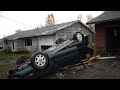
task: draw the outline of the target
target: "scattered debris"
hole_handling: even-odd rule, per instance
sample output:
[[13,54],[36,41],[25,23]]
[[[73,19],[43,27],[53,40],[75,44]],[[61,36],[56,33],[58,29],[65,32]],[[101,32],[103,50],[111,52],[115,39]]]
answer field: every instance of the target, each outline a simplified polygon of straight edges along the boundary
[[112,59],[106,60],[108,59],[99,60],[97,59],[96,61],[91,63],[91,66],[87,65],[86,64],[86,69],[82,70],[80,69],[83,68],[80,64],[80,66],[73,67],[64,71],[64,76],[63,78],[62,74],[56,74],[58,75],[57,77],[54,75],[50,76],[49,78],[49,76],[46,78],[51,79],[59,79],[57,78],[61,79],[59,78],[64,79],[120,79],[120,58],[116,59]]
[[73,73],[77,73],[74,71],[70,72]]
[[64,78],[64,74],[60,72],[54,75],[56,76],[56,77],[60,79]]
[[91,61],[92,62],[98,59],[99,57],[100,59],[100,55],[99,55],[92,57],[86,61],[82,62],[85,64],[91,65]]
[[110,57],[100,57],[97,59],[115,59],[117,57],[113,56],[108,56]]
[[83,59],[85,60],[81,60],[84,62],[88,60],[89,59]]

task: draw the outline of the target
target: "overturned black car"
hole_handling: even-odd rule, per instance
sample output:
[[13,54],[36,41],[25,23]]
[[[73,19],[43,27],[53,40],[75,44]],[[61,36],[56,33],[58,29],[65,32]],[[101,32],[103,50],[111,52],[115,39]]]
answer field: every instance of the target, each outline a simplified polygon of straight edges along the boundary
[[92,57],[92,55],[94,51],[93,49],[87,47],[89,43],[88,38],[88,36],[85,36],[79,32],[76,32],[71,40],[67,40],[62,42],[61,43],[51,47],[47,49],[42,52],[38,52],[34,53],[31,57],[27,57],[23,56],[18,59],[16,63],[17,65],[17,67],[15,69],[8,71],[8,78],[13,79],[24,79],[32,77],[40,77],[48,75],[62,69],[63,68],[67,66],[74,65],[78,63],[81,63],[83,64],[84,68],[85,67],[83,63],[82,62],[82,60],[86,59],[86,54],[90,54]]

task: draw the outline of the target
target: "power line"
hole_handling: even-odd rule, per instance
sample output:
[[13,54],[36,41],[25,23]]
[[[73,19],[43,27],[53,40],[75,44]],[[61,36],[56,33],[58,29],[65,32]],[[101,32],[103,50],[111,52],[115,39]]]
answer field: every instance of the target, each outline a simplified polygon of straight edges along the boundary
[[5,35],[4,35],[0,33],[0,36],[7,36]]
[[8,19],[17,23],[22,24],[29,27],[33,27],[34,26],[27,25],[23,23],[17,21],[6,17],[1,15],[0,16],[1,17]]
[[0,33],[0,35],[4,36],[3,35],[3,34]]

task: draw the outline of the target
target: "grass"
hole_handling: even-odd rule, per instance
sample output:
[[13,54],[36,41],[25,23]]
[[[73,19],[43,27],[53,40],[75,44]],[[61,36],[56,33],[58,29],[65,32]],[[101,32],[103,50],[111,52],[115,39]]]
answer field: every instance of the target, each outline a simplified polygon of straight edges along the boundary
[[[21,56],[29,56],[29,57],[33,54],[31,53],[10,53],[4,52],[0,52],[0,60],[4,60],[17,59]],[[17,65],[14,63],[10,64],[8,64],[0,65],[0,79],[7,79],[7,72],[15,67]],[[95,44],[93,44],[93,48],[95,51],[96,46],[95,48]],[[91,55],[87,54],[87,58],[91,57],[89,56]]]
[[31,56],[33,54],[31,53],[12,53],[0,52],[0,60],[8,59],[6,60],[11,59],[17,59],[21,56]]
[[0,79],[7,79],[7,73],[9,70],[14,68],[15,67],[15,63],[11,63],[13,64],[8,64],[0,65]]
[[[19,57],[24,56],[30,56],[33,54],[31,53],[10,53],[4,52],[0,52],[0,60],[9,60],[13,59],[17,60]],[[10,64],[6,64],[0,65],[0,79],[7,79],[7,72],[15,67],[17,65],[14,63]]]

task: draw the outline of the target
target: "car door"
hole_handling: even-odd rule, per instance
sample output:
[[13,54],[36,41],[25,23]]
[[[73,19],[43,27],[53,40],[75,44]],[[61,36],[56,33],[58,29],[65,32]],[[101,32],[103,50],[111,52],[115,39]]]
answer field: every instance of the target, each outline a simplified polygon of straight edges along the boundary
[[69,65],[74,63],[77,58],[79,54],[78,47],[76,46],[72,47],[69,48],[65,49],[64,49],[60,51],[55,53],[53,56],[54,61],[60,66],[62,67],[63,66]]

